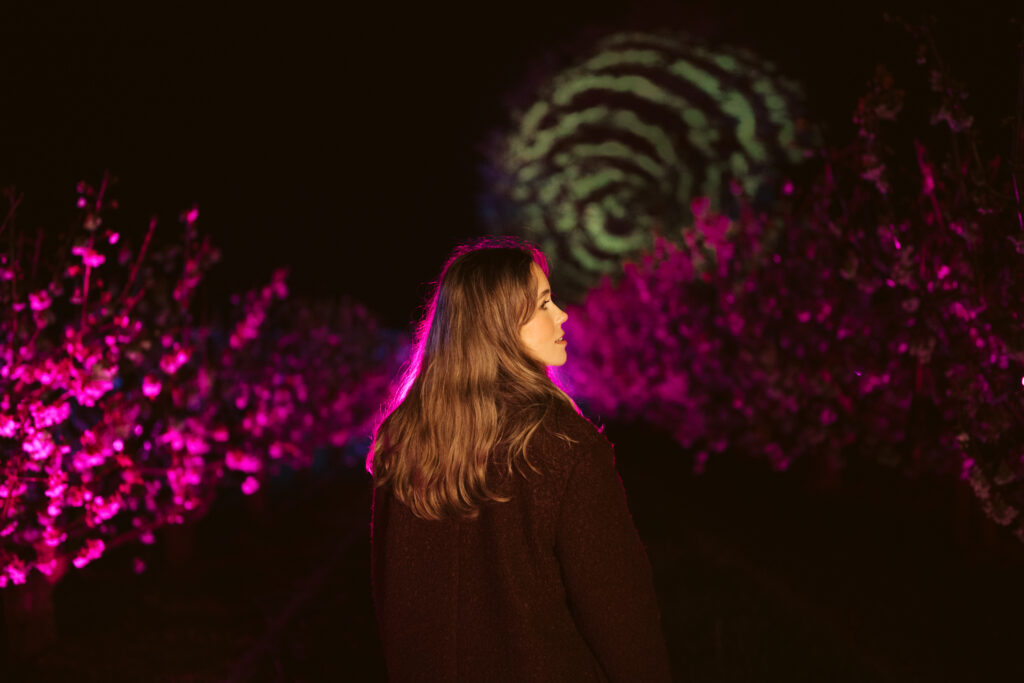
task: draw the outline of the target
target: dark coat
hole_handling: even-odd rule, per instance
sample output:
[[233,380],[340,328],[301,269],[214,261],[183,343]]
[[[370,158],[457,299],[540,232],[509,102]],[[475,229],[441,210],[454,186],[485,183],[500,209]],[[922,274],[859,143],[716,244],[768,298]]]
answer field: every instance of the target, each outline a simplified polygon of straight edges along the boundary
[[[372,532],[373,591],[386,663],[391,681],[633,681],[651,683],[670,680],[668,658],[661,629],[650,566],[628,510],[625,493],[614,467],[612,446],[591,424],[568,406],[554,407],[529,444],[528,455],[540,474],[505,476],[499,489],[512,500],[484,505],[477,520],[426,521],[416,517],[386,489],[375,492]],[[558,438],[550,432],[559,431],[577,440],[575,445]]]

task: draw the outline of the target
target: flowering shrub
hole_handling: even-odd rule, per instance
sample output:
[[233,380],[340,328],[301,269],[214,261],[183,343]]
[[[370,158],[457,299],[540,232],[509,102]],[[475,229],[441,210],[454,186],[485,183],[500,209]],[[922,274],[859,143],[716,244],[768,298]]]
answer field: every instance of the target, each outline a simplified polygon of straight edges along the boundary
[[[136,539],[151,544],[155,528],[202,514],[223,482],[252,494],[276,467],[306,467],[317,447],[340,446],[370,430],[371,408],[380,404],[393,362],[394,344],[380,345],[374,322],[364,309],[348,302],[335,305],[282,304],[288,293],[282,270],[265,287],[238,298],[227,325],[196,324],[190,305],[204,272],[219,259],[217,250],[199,234],[197,208],[183,213],[180,241],[156,248],[153,221],[137,252],[116,230],[108,227],[110,178],[97,190],[81,183],[78,201],[82,229],[51,264],[40,263],[42,240],[11,239],[16,248],[0,259],[0,357],[0,587],[23,582],[31,568],[56,578],[69,563],[81,568],[114,545]],[[11,211],[2,229],[10,230],[17,199],[11,196]]]
[[[647,419],[671,432],[695,453],[698,470],[711,454],[729,449],[760,455],[782,471],[798,458],[821,458],[838,468],[848,457],[872,457],[907,469],[949,472],[968,478],[990,517],[1024,537],[1020,511],[1024,506],[1024,278],[1024,231],[1010,173],[1000,158],[982,159],[972,119],[964,110],[966,93],[941,67],[931,66],[929,82],[934,107],[928,124],[910,120],[916,139],[894,129],[905,95],[882,68],[854,112],[860,133],[849,147],[822,155],[819,176],[800,193],[787,183],[784,199],[768,214],[745,210],[736,222],[709,212],[706,201],[694,201],[695,225],[683,228],[683,247],[660,239],[652,252],[627,267],[619,282],[605,281],[574,311],[567,326],[576,351],[563,376],[577,394],[606,416]],[[928,66],[929,52],[924,48],[920,59]]]

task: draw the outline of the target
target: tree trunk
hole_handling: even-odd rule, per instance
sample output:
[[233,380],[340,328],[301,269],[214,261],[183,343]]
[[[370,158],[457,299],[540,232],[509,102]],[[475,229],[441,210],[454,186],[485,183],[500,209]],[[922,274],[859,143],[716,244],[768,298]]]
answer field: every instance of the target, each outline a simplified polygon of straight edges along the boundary
[[162,542],[165,560],[169,566],[179,569],[183,569],[189,566],[195,554],[195,523],[187,519],[183,524],[169,524],[163,529]]
[[0,593],[3,602],[7,656],[12,659],[26,659],[37,655],[55,642],[57,637],[54,604],[54,589],[67,569],[67,559],[63,558],[50,576],[45,576],[36,571],[30,571],[24,584],[6,587]]

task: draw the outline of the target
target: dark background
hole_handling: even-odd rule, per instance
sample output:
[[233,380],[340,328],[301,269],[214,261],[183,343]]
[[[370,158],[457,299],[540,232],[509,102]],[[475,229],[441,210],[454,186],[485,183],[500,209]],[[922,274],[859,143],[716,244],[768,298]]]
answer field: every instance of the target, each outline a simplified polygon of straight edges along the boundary
[[[0,21],[0,186],[16,185],[26,196],[18,221],[22,229],[64,230],[73,216],[74,184],[83,178],[97,185],[105,168],[118,177],[121,208],[114,225],[129,234],[142,234],[151,214],[161,216],[160,238],[174,239],[179,211],[199,202],[202,228],[223,251],[223,261],[208,277],[211,301],[266,281],[275,266],[289,264],[294,294],[328,299],[346,293],[370,306],[392,327],[405,328],[452,245],[479,232],[475,211],[479,142],[507,120],[503,97],[521,83],[542,54],[557,54],[587,29],[680,27],[711,40],[749,46],[807,85],[810,111],[836,145],[852,134],[849,116],[877,62],[886,62],[901,78],[915,79],[914,41],[882,19],[884,10],[910,18],[923,16],[925,4],[866,2],[783,6],[764,2],[577,0],[550,2],[530,1],[505,4],[477,3],[474,9],[457,11],[433,4],[413,9],[385,3],[314,8],[296,3],[225,7],[173,2],[162,9],[117,8],[91,2],[22,8],[5,3]],[[1020,28],[1009,23],[1010,3],[975,3],[968,9],[931,7],[946,58],[971,86],[972,107],[995,144],[1009,148],[1009,128],[999,120],[1012,114],[1017,69],[1014,51]]]
[[[908,87],[925,81],[912,60],[917,44],[881,18],[885,9],[914,19],[926,6],[870,2],[780,6],[776,3],[581,0],[482,4],[470,11],[383,4],[312,9],[293,2],[270,6],[213,8],[187,3],[140,10],[84,2],[60,7],[0,5],[0,186],[14,185],[25,194],[18,229],[62,232],[73,220],[76,181],[98,182],[106,168],[119,177],[117,228],[136,236],[157,213],[161,239],[176,239],[178,212],[198,202],[203,230],[223,249],[223,261],[210,274],[209,301],[264,283],[275,266],[291,264],[294,295],[329,298],[349,293],[395,328],[405,328],[452,245],[477,233],[478,145],[489,131],[507,121],[504,100],[545,53],[560,54],[587,29],[679,27],[713,41],[749,46],[806,85],[811,113],[834,145],[853,135],[850,114],[878,62],[885,62]],[[865,461],[844,474],[843,490],[805,491],[806,472],[773,477],[747,462],[716,460],[702,477],[693,477],[677,446],[645,427],[611,424],[607,433],[616,446],[635,521],[649,551],[676,670],[694,680],[1020,680],[1021,546],[984,517],[966,484],[944,478],[910,480]],[[282,672],[348,672],[382,666],[366,582],[368,483],[364,473],[349,470],[334,481],[317,471],[279,484],[262,516],[226,492],[199,526],[193,559],[176,561],[172,529],[155,546],[125,546],[63,580],[56,598],[60,644],[44,656],[54,680],[219,680],[279,680]],[[1013,5],[975,2],[971,8],[933,7],[942,54],[972,89],[971,105],[990,148],[1008,151],[1018,68],[1015,53],[1020,27],[1009,22]],[[150,567],[136,578],[131,569],[137,556]],[[247,679],[246,661],[261,674]],[[10,680],[49,680],[36,674]]]

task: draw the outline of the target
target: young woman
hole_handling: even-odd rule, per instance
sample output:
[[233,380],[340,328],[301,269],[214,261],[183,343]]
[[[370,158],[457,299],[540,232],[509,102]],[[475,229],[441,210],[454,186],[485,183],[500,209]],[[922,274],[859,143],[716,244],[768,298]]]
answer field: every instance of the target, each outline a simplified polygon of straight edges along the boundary
[[417,334],[417,343],[403,382],[376,431],[368,465],[375,482],[372,534],[373,591],[387,667],[392,681],[668,681],[669,669],[649,564],[629,513],[623,488],[614,467],[612,447],[549,376],[547,368],[567,362],[566,314],[552,301],[545,259],[537,249],[519,242],[494,239],[459,248],[447,262]]

